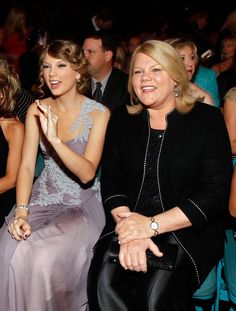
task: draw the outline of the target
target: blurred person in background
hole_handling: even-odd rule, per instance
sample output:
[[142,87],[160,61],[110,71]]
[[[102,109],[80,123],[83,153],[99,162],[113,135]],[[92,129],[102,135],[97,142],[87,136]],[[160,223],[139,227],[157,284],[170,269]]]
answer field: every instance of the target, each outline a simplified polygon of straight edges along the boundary
[[8,215],[14,204],[16,199],[16,194],[15,190],[17,175],[21,160],[21,156],[24,134],[24,125],[20,122],[15,113],[17,101],[17,97],[20,87],[20,82],[15,72],[10,70],[6,61],[2,59],[0,61],[0,227],[2,226],[5,220],[5,216]]

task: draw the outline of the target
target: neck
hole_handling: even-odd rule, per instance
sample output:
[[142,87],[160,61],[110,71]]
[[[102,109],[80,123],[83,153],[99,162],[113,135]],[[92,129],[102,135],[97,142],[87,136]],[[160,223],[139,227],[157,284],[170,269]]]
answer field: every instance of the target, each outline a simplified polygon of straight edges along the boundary
[[72,96],[64,98],[60,96],[61,97],[55,98],[55,106],[57,111],[60,112],[65,113],[63,112],[68,112],[72,111],[79,106],[80,106],[83,100],[84,96],[79,94],[75,95],[77,96]]

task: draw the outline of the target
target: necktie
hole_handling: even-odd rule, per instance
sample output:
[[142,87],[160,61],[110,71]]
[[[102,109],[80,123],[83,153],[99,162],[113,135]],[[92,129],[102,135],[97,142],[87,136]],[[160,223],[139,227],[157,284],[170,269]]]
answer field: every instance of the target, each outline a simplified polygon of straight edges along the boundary
[[101,102],[102,96],[102,92],[101,88],[102,86],[101,82],[96,82],[96,88],[93,94],[93,99],[98,102]]

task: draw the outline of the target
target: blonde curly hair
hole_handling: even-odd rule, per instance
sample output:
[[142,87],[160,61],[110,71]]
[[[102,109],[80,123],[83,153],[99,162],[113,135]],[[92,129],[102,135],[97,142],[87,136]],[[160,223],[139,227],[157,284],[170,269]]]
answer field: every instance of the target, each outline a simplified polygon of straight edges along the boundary
[[0,116],[7,117],[13,117],[17,102],[16,101],[17,96],[20,90],[20,82],[19,78],[17,74],[9,65],[7,61],[7,60],[2,58],[1,60],[0,58]]

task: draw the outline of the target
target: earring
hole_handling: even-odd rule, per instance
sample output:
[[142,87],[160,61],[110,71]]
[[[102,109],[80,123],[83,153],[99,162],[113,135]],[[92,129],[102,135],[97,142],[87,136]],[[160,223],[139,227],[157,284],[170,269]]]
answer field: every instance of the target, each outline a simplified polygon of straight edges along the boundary
[[80,82],[80,78],[77,78],[76,81],[76,83],[79,83]]
[[174,88],[174,93],[175,97],[179,97],[179,92],[178,85],[179,84],[175,83]]

